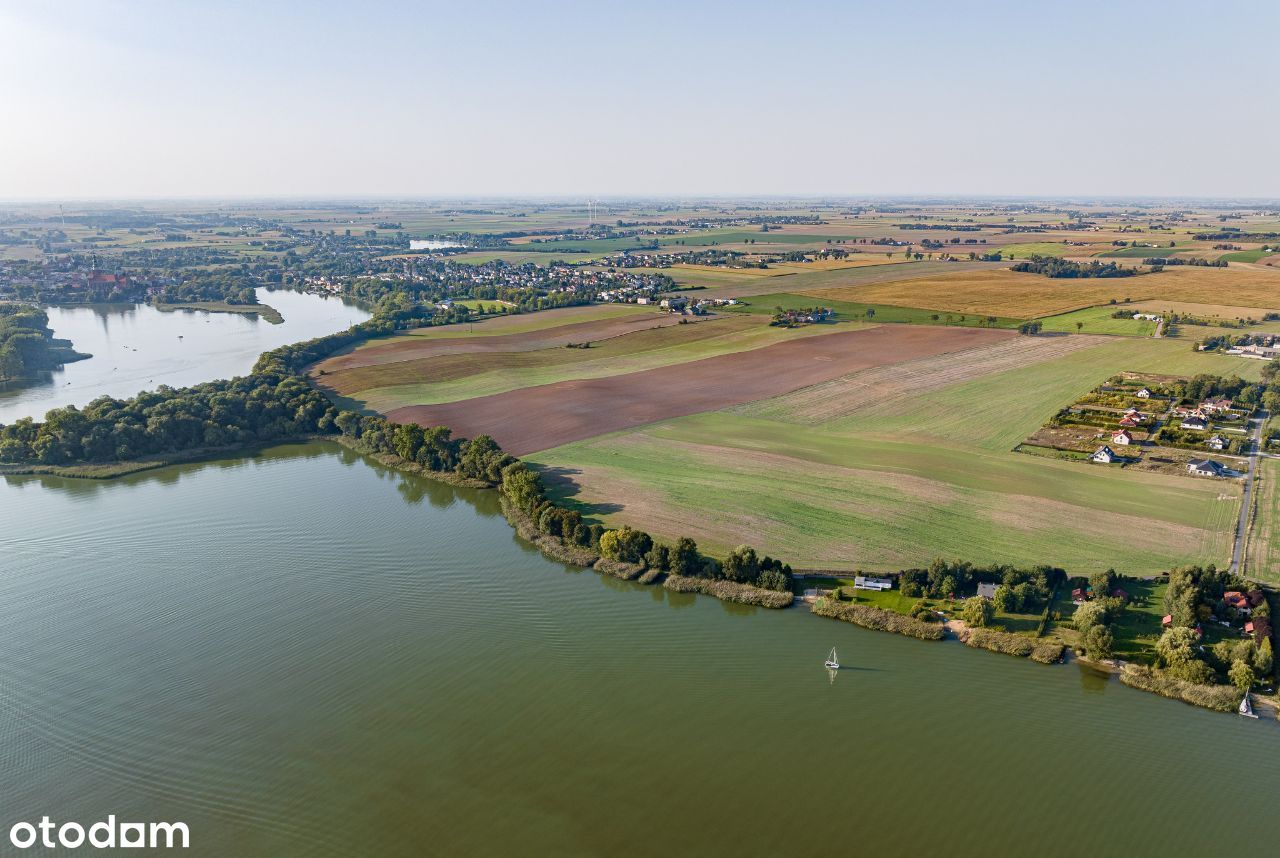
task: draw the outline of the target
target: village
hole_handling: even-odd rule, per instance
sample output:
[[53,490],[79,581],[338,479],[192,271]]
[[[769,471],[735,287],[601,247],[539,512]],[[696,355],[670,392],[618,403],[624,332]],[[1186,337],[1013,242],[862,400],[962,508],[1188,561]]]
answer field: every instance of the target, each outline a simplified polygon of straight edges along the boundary
[[1015,448],[1016,452],[1168,473],[1182,473],[1194,477],[1241,478],[1247,471],[1250,423],[1255,408],[1238,404],[1226,396],[1207,396],[1197,401],[1179,395],[1174,388],[1188,380],[1179,377],[1126,373],[1111,379],[1057,413],[1051,420]]

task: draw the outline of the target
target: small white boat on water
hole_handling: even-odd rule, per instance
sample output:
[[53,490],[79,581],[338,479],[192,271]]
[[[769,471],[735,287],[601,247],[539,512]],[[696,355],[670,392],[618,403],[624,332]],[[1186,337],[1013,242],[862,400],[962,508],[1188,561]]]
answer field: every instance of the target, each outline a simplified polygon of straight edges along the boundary
[[1249,693],[1246,691],[1239,707],[1238,713],[1242,716],[1257,719],[1259,716],[1254,711],[1250,702]]
[[825,667],[832,670],[836,670],[840,669],[840,666],[835,648],[833,647],[828,657],[825,662]]

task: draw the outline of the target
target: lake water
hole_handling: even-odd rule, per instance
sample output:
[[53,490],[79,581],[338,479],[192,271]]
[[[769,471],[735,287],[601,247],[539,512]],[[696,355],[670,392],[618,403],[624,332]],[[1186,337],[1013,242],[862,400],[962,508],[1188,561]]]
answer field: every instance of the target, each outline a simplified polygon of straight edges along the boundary
[[[1280,778],[1270,762],[1280,750],[1277,725],[1207,712],[1131,690],[1075,666],[1047,667],[950,643],[927,643],[813,617],[799,610],[765,611],[624,583],[548,561],[513,536],[491,493],[458,490],[389,470],[326,441],[275,448],[256,456],[174,467],[109,482],[10,477],[0,486],[0,830],[20,820],[178,820],[192,827],[192,854],[213,856],[400,855],[1115,855],[1212,854],[1264,847]],[[834,644],[847,667],[831,681],[820,662]]]
[[370,312],[347,300],[284,290],[272,292],[259,288],[259,301],[280,310],[285,322],[274,325],[254,316],[193,310],[160,311],[144,303],[45,307],[55,336],[70,340],[77,351],[93,354],[91,359],[70,363],[33,385],[0,390],[0,424],[7,424],[27,415],[40,420],[49,409],[73,404],[81,407],[102,394],[123,398],[165,384],[176,387],[246,374],[263,351],[339,331],[370,317]]

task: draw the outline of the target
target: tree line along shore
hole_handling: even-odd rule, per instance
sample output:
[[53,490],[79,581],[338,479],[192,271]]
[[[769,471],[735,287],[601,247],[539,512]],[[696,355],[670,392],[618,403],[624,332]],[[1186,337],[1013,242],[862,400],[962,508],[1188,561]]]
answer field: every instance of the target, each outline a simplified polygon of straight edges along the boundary
[[[670,545],[626,525],[610,530],[550,500],[540,474],[503,450],[491,437],[459,438],[447,427],[402,423],[338,408],[304,379],[306,367],[344,347],[425,323],[422,315],[400,306],[386,306],[368,320],[338,333],[264,352],[249,375],[178,389],[163,387],[124,400],[103,396],[83,407],[53,408],[40,423],[27,417],[0,428],[0,474],[47,472],[70,476],[111,477],[137,468],[316,436],[330,437],[392,466],[456,484],[497,490],[510,524],[548,556],[617,577],[766,608],[785,608],[795,603],[796,578],[790,565],[742,545],[722,557],[709,557],[687,536]],[[1224,601],[1240,590],[1263,594],[1248,609],[1255,627],[1268,617],[1277,595],[1209,566],[1171,570],[1162,602],[1169,612],[1150,665],[1112,662],[1131,599],[1113,570],[1085,579],[1050,566],[1021,569],[938,560],[927,569],[902,570],[892,577],[899,596],[911,600],[907,611],[868,602],[855,587],[835,586],[814,593],[813,614],[925,640],[942,640],[950,626],[967,645],[1048,663],[1062,660],[1067,643],[1044,634],[1058,593],[1068,590],[1079,596],[1073,617],[1075,654],[1101,665],[1118,666],[1124,683],[1215,710],[1234,710],[1242,692],[1275,679],[1270,632],[1236,641],[1222,637],[1208,648],[1201,643],[1208,625],[1238,619],[1244,609]],[[1002,630],[993,621],[997,610],[1042,613],[1034,636]],[[1280,378],[1273,369],[1260,383],[1270,394]]]

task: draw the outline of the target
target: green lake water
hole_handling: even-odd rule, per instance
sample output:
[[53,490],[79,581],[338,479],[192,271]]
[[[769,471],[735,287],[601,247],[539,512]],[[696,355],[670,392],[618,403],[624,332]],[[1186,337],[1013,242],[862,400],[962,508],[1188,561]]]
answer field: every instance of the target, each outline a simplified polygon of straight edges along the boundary
[[[330,443],[317,442],[102,482],[7,477],[0,489],[0,825],[42,817],[87,824],[105,818],[188,823],[196,856],[406,855],[1165,855],[1262,848],[1280,779],[1270,762],[1280,750],[1277,725],[1211,713],[1131,690],[1075,666],[1046,667],[949,643],[927,643],[809,616],[799,609],[771,612],[620,582],[548,561],[514,536],[491,493],[464,491],[400,474]],[[821,662],[834,644],[847,666],[832,681]]]
[[0,388],[0,425],[28,416],[40,420],[50,408],[72,405],[82,406],[102,395],[126,398],[161,385],[179,387],[246,374],[262,352],[345,329],[370,317],[369,312],[350,300],[290,291],[257,289],[259,301],[279,310],[284,320],[280,325],[267,322],[254,315],[196,310],[161,311],[148,304],[107,304],[44,307],[55,337],[70,340],[76,351],[93,355],[90,359],[72,362],[32,383]]

